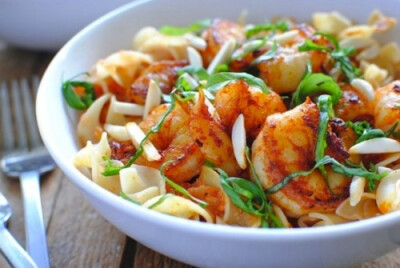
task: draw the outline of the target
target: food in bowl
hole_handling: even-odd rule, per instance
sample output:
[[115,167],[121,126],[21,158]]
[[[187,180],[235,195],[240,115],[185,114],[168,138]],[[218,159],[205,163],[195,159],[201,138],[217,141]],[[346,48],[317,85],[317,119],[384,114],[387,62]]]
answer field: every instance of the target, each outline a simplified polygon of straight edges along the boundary
[[313,26],[282,18],[271,23],[248,25],[223,19],[203,20],[184,28],[165,26],[158,29],[147,27],[138,32],[133,41],[133,50],[121,50],[97,62],[84,80],[71,79],[64,82],[62,88],[66,102],[73,108],[83,111],[77,127],[78,138],[84,146],[75,157],[74,164],[81,169],[89,168],[94,182],[127,200],[151,209],[172,215],[205,222],[253,227],[303,227],[329,225],[364,219],[395,211],[399,208],[400,152],[400,81],[396,81],[400,62],[400,49],[396,43],[381,45],[372,35],[390,31],[397,21],[376,11],[371,14],[367,25],[353,25],[351,20],[336,12],[313,14]]

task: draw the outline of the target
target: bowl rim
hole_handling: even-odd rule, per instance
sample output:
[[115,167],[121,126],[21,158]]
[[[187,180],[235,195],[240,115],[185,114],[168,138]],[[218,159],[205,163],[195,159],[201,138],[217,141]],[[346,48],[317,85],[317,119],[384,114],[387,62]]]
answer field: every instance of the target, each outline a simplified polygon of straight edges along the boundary
[[189,220],[168,215],[142,207],[127,201],[101,187],[81,173],[73,164],[71,160],[65,158],[55,149],[57,145],[52,138],[48,129],[52,127],[46,120],[46,91],[51,90],[45,85],[52,79],[50,76],[51,70],[56,69],[69,50],[73,48],[75,43],[85,37],[85,35],[105,23],[114,20],[121,14],[135,9],[135,7],[143,5],[150,2],[156,2],[153,0],[138,0],[126,4],[102,16],[91,23],[76,34],[60,49],[47,68],[40,84],[36,101],[36,113],[39,130],[45,145],[57,164],[77,188],[88,194],[102,199],[110,205],[119,208],[125,213],[132,214],[145,220],[173,228],[178,228],[183,231],[201,233],[207,233],[213,236],[230,236],[236,239],[244,238],[254,240],[263,240],[270,239],[288,240],[292,241],[298,239],[304,240],[307,239],[312,240],[335,236],[343,237],[351,234],[364,233],[394,225],[400,226],[400,212],[396,212],[358,221],[329,226],[309,228],[286,228],[280,229],[276,228],[270,229],[254,228],[213,224]]

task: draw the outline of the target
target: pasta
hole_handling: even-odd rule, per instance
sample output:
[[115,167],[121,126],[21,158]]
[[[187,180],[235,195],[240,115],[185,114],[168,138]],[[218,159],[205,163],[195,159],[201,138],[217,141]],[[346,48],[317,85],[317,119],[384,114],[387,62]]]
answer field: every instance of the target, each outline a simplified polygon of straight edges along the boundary
[[400,210],[400,80],[400,48],[395,42],[381,43],[378,35],[391,31],[397,24],[396,20],[375,10],[364,24],[357,24],[338,12],[318,12],[312,15],[312,24],[302,23],[286,18],[262,24],[246,24],[244,14],[238,23],[224,19],[201,20],[187,27],[164,26],[160,28],[144,27],[132,40],[132,50],[118,51],[96,62],[86,78],[63,81],[62,89],[66,102],[73,108],[81,111],[76,135],[83,146],[74,159],[74,165],[100,186],[136,205],[173,216],[207,223],[259,228],[276,228],[319,227],[361,220]]

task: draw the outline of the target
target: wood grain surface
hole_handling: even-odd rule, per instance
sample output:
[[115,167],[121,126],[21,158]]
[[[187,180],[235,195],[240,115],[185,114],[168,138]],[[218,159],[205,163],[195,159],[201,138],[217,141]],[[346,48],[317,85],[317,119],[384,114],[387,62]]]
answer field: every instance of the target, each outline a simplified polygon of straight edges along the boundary
[[[145,247],[126,236],[101,217],[98,213],[94,211],[59,169],[44,176],[41,181],[41,190],[44,215],[47,230],[51,267],[133,267],[137,268],[148,267],[177,267],[182,268],[191,267],[166,257]],[[7,81],[24,77],[29,77],[34,74],[41,75],[54,55],[53,53],[27,51],[8,46],[0,41],[0,81]],[[7,178],[0,173],[0,191],[4,194],[11,204],[14,212],[8,226],[11,232],[21,245],[25,244],[23,209],[21,199],[20,186],[18,180]],[[373,261],[355,266],[364,268],[381,267],[400,267],[400,249]],[[2,255],[0,255],[0,267],[10,267]]]

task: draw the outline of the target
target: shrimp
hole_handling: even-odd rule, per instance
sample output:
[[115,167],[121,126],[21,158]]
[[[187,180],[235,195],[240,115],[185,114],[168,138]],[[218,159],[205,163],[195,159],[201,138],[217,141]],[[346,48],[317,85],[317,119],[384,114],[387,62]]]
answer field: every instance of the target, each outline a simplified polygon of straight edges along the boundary
[[205,159],[211,162],[225,171],[231,176],[237,176],[241,170],[236,161],[234,156],[232,142],[220,120],[212,116],[209,111],[209,108],[205,102],[204,92],[200,89],[198,100],[191,109],[190,122],[189,121],[190,132],[192,137],[200,147]]
[[164,94],[169,94],[172,90],[175,84],[178,77],[177,73],[180,69],[188,64],[187,60],[174,61],[172,60],[162,60],[156,62],[152,64],[146,69],[143,72],[133,83],[131,86],[130,95],[130,99],[135,103],[144,104],[145,102],[150,80],[157,82],[161,89]]
[[345,84],[341,86],[343,94],[338,103],[335,105],[334,109],[336,116],[346,121],[364,121],[362,120],[368,121],[372,123],[374,117],[373,110],[373,103],[369,101],[366,97],[356,91],[350,84]]
[[[153,143],[161,155],[161,159],[156,161],[148,161],[144,156],[140,156],[135,163],[141,165],[147,166],[159,169],[165,161],[173,160],[173,162],[165,167],[165,175],[176,182],[184,182],[189,180],[198,175],[204,162],[204,158],[200,149],[196,142],[190,137],[189,125],[190,115],[182,107],[180,103],[176,103],[174,108],[171,112],[165,119],[159,132],[154,133],[149,136],[149,141]],[[112,151],[112,159],[120,160],[125,163],[133,156],[136,150],[131,142],[122,142],[113,140],[109,143]],[[170,104],[163,104],[153,109],[148,118],[140,123],[139,127],[146,133],[159,122],[160,118],[166,113]]]
[[224,43],[228,41],[229,39],[233,39],[240,42],[246,39],[243,28],[239,25],[231,21],[222,19],[215,19],[211,22],[211,26],[203,32],[202,37],[207,43],[207,46],[205,50],[201,52],[205,66],[208,66],[214,58]]
[[290,42],[278,49],[273,59],[262,61],[256,65],[260,73],[260,77],[275,91],[280,94],[285,93],[289,93],[295,91],[303,76],[306,69],[307,63],[309,60],[312,64],[313,72],[318,72],[327,71],[331,68],[328,53],[320,51],[299,52],[298,46],[302,44],[306,38],[310,38],[315,43],[322,45],[327,45],[327,40],[320,36],[312,36],[314,30],[310,26],[302,25],[298,25],[291,30],[298,30],[299,35]]
[[[263,187],[267,189],[278,183],[285,177],[294,172],[310,170],[315,163],[315,151],[319,120],[319,111],[316,105],[308,99],[304,104],[284,113],[271,115],[267,118],[266,123],[254,142],[252,148],[252,160]],[[332,172],[327,168],[329,185],[336,195],[332,195],[319,171],[315,171],[308,176],[296,178],[280,190],[270,196],[271,200],[282,208],[289,216],[296,217],[313,212],[332,212],[348,194],[349,180],[343,176]],[[329,129],[327,139],[328,147],[327,154],[341,161],[348,156],[339,138]]]
[[[160,168],[162,164],[169,160],[173,160],[172,164],[167,165],[164,171],[167,177],[177,182],[183,182],[191,179],[200,173],[201,167],[204,161],[204,158],[200,149],[200,148],[190,134],[189,127],[190,116],[178,101],[173,110],[165,119],[159,132],[149,135],[149,141],[153,143],[160,153],[161,159],[157,161],[146,161],[142,158],[138,159],[137,163],[156,168]],[[159,122],[160,118],[165,114],[170,104],[162,104],[154,109],[146,120],[142,121],[139,125],[145,134],[155,125]]]
[[258,88],[249,86],[243,79],[229,84],[217,92],[214,102],[215,108],[221,119],[221,122],[228,130],[231,134],[232,127],[239,114],[243,114],[245,119],[245,128],[251,141],[255,139],[262,127],[267,116],[279,112],[284,112],[286,108],[280,96],[271,90],[267,95]]
[[[383,87],[378,89],[375,94],[375,108],[374,112],[375,120],[375,126],[385,131],[389,130],[395,123],[400,123],[400,80],[397,80]],[[400,126],[398,126],[396,131],[400,131]]]

